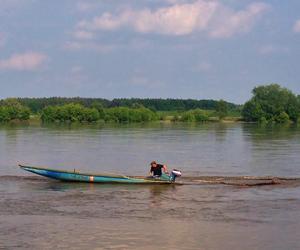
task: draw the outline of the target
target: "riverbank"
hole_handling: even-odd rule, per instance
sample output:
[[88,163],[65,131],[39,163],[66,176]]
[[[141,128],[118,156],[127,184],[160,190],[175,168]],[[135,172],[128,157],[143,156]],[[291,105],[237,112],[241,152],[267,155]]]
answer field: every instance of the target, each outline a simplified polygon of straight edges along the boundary
[[[160,119],[155,121],[147,122],[133,122],[130,124],[140,124],[151,123],[149,124],[158,123],[156,124],[163,123],[181,123],[185,124],[198,123],[238,123],[242,122],[245,123],[252,123],[250,122],[243,121],[242,117],[225,117],[225,118],[221,120],[217,117],[209,117],[208,121],[200,122],[192,122],[175,120],[173,115],[169,115]],[[17,120],[13,120],[8,122],[0,123],[0,124],[4,125],[5,124],[12,124],[19,125],[17,124],[23,125],[21,124],[28,125],[38,125],[44,123],[41,119],[39,115],[30,115],[30,119],[23,121]],[[129,124],[129,122],[122,122],[122,123],[110,121],[111,122],[106,122],[103,120],[98,120],[100,121],[92,122],[60,122],[59,121],[53,122],[47,122],[44,124],[79,124],[83,125],[102,124]]]
[[156,124],[183,124],[190,125],[212,124],[216,123],[221,124],[231,124],[237,123],[252,124],[256,124],[261,127],[268,126],[276,126],[283,127],[292,125],[296,126],[300,125],[300,119],[297,123],[289,122],[283,124],[279,124],[273,123],[275,124],[262,123],[245,121],[242,117],[226,117],[221,120],[217,117],[209,117],[208,121],[202,122],[194,122],[182,121],[174,120],[174,116],[168,116],[164,118],[155,121],[147,122],[115,122],[111,121],[106,123],[103,119],[95,122],[66,122],[44,122],[41,120],[39,115],[31,115],[29,119],[24,121],[17,120],[13,120],[8,122],[0,122],[0,125],[29,125],[38,126],[43,124],[52,125],[69,125],[71,124],[77,126],[77,125],[82,126],[104,125],[109,126],[124,125],[128,124],[129,125],[143,125],[147,124],[151,125]]

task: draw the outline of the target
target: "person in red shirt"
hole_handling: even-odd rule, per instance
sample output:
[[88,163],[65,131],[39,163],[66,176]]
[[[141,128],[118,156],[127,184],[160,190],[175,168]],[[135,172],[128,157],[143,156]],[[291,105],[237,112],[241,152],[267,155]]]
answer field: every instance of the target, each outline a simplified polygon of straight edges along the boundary
[[150,171],[150,175],[154,176],[152,177],[158,176],[159,178],[162,174],[162,170],[164,173],[168,173],[167,168],[167,166],[165,165],[159,164],[155,161],[152,161],[150,165],[151,166]]

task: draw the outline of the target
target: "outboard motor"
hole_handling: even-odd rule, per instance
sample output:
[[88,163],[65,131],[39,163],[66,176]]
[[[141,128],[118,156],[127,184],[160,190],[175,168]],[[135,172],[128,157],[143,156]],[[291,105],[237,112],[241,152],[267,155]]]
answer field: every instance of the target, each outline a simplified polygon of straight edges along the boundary
[[176,178],[181,176],[182,175],[181,171],[177,170],[178,169],[173,169],[171,172],[170,177],[170,181],[175,182],[175,180]]

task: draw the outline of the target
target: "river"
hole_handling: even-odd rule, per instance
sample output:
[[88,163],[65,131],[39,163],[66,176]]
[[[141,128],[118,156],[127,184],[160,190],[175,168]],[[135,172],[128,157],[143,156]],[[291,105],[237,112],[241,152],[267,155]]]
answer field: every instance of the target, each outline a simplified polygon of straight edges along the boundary
[[[157,123],[138,125],[47,125],[0,125],[0,249],[242,249],[300,249],[300,128],[295,126],[262,127],[254,124],[231,123],[185,124]],[[88,172],[100,172],[119,173],[131,175],[146,175],[152,159],[167,164],[169,169],[176,168],[183,172],[183,177],[179,181],[187,185],[167,186],[109,185],[63,183],[26,173],[17,167],[17,163],[55,168]],[[275,176],[287,181],[276,185],[235,185],[254,175],[259,180]],[[221,178],[230,180],[220,182]]]

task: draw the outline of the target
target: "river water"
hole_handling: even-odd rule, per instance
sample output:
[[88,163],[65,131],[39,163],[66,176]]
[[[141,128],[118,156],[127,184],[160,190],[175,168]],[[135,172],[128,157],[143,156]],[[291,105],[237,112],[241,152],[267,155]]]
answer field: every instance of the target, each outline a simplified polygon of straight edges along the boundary
[[[198,125],[178,124],[112,125],[71,126],[9,125],[0,125],[0,249],[243,249],[300,249],[300,128],[295,126],[267,127],[241,123],[227,124],[211,123]],[[26,173],[17,167],[17,163],[55,168],[88,172],[108,172],[132,175],[146,175],[152,160],[166,163],[170,169],[177,168],[182,170],[184,177],[179,181],[184,185],[158,186],[63,183]],[[265,176],[277,176],[281,183],[274,185],[255,185],[261,181],[273,179]],[[251,185],[243,185],[245,180],[252,180]]]

